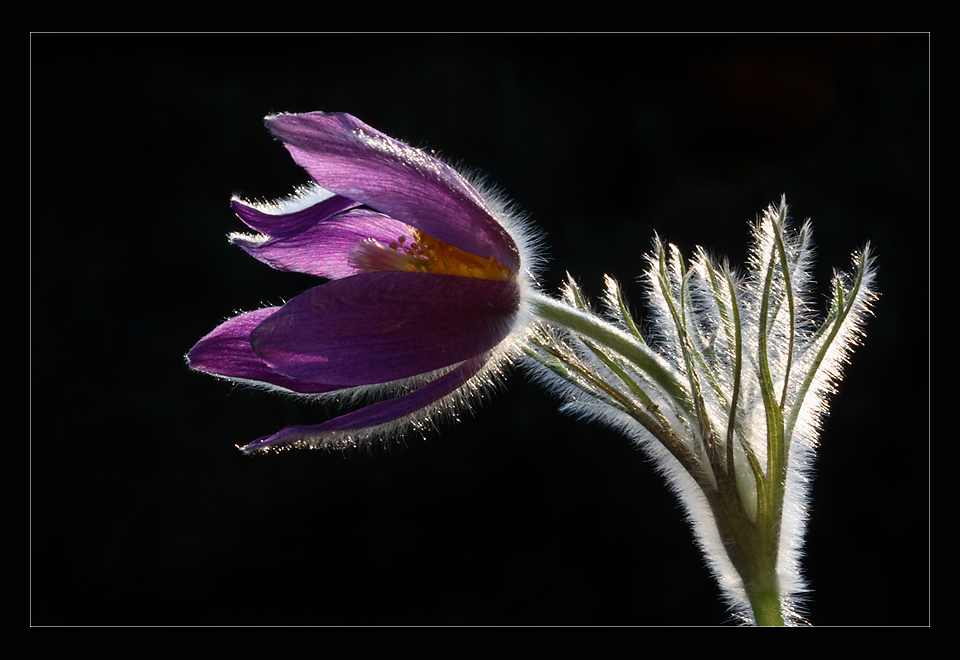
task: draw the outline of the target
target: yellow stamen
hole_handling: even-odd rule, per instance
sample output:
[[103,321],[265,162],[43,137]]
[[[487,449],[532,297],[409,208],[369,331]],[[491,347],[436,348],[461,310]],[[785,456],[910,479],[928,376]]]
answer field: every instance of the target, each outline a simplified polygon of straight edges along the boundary
[[459,276],[491,280],[510,280],[513,276],[512,271],[496,262],[492,254],[486,259],[460,249],[427,235],[416,229],[410,227],[410,236],[401,236],[385,245],[374,239],[364,239],[350,253],[350,262],[362,271],[400,270]]

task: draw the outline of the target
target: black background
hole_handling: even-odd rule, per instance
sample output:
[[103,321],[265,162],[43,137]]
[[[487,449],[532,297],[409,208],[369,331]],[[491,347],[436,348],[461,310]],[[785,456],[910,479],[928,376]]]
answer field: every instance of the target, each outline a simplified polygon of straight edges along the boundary
[[617,276],[643,317],[638,275],[655,232],[689,252],[698,243],[742,263],[750,221],[785,192],[795,217],[814,220],[822,310],[829,270],[850,268],[849,254],[870,239],[879,253],[879,300],[822,434],[808,535],[809,619],[819,625],[923,625],[929,621],[928,399],[929,60],[927,35],[95,35],[35,35],[31,38],[31,379],[30,620],[33,625],[197,624],[204,625],[302,624],[713,625],[729,621],[676,502],[644,457],[617,433],[558,415],[556,402],[516,371],[503,389],[455,425],[375,456],[295,452],[245,458],[234,447],[293,423],[316,423],[328,412],[274,395],[231,387],[185,368],[183,356],[194,342],[231,314],[287,299],[318,281],[270,270],[225,242],[226,233],[243,228],[227,206],[231,194],[274,199],[308,180],[261,124],[270,112],[347,111],[389,134],[484,173],[542,228],[550,261],[542,281],[552,292],[569,270],[592,296],[601,293],[603,273]]

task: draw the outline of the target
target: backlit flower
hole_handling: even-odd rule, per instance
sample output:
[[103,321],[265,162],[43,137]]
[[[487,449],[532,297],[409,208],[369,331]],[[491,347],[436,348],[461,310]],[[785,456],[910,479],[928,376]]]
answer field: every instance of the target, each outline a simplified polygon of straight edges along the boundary
[[436,415],[455,408],[492,381],[519,351],[529,324],[525,301],[532,285],[529,241],[497,199],[485,196],[452,168],[430,155],[376,131],[348,114],[315,113],[268,116],[267,126],[314,181],[290,198],[265,205],[233,199],[233,210],[256,234],[233,234],[230,241],[275,269],[316,275],[331,280],[297,296],[280,306],[244,313],[225,322],[197,343],[186,356],[191,368],[235,381],[297,394],[365,402],[363,407],[318,425],[289,427],[244,447],[245,452],[289,446],[336,447],[389,438],[406,429],[432,424]]

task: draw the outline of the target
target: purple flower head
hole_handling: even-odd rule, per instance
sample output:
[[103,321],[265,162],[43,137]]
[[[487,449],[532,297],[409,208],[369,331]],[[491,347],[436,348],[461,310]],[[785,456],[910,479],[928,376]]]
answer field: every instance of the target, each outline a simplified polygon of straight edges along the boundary
[[233,199],[233,211],[257,234],[232,234],[229,240],[274,269],[311,274],[331,280],[294,297],[284,305],[240,314],[216,328],[192,348],[186,357],[191,368],[231,380],[317,398],[365,402],[365,406],[315,426],[292,426],[243,447],[247,452],[292,446],[348,446],[393,435],[406,429],[431,423],[434,416],[461,404],[501,372],[503,365],[514,357],[529,324],[524,298],[532,285],[530,254],[526,239],[497,200],[484,196],[452,168],[430,155],[380,133],[348,114],[313,113],[267,116],[267,126],[315,181],[289,198],[264,205]]

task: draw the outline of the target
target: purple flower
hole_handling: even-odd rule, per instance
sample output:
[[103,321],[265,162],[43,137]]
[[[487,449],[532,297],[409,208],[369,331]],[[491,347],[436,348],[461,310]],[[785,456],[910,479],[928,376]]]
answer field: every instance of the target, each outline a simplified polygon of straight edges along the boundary
[[484,196],[451,167],[427,154],[379,132],[347,114],[316,113],[267,116],[266,125],[315,181],[287,199],[264,205],[233,199],[232,207],[242,221],[259,234],[232,234],[229,239],[252,256],[278,270],[311,274],[331,280],[299,295],[283,305],[240,314],[218,327],[192,347],[186,358],[193,369],[235,381],[311,397],[364,402],[365,406],[315,426],[292,426],[243,447],[246,452],[290,446],[346,446],[389,437],[410,428],[432,424],[436,414],[454,409],[495,377],[516,354],[529,323],[524,299],[532,284],[527,241],[498,201]]

